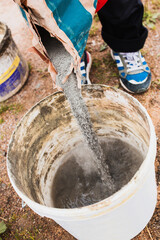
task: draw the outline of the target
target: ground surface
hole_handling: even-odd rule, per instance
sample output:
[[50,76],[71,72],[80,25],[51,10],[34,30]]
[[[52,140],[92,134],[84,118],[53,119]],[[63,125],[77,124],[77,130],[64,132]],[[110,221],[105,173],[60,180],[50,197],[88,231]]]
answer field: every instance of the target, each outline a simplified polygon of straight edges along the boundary
[[[1,235],[2,239],[12,240],[13,239],[20,239],[66,240],[72,240],[74,238],[53,221],[49,219],[40,217],[27,207],[22,209],[21,204],[21,200],[14,191],[7,176],[6,163],[6,157],[7,149],[11,135],[15,127],[24,114],[36,103],[53,92],[52,85],[52,81],[50,76],[47,72],[47,65],[37,56],[29,52],[28,49],[31,45],[31,37],[27,28],[16,7],[11,0],[0,0],[0,20],[6,23],[11,28],[13,37],[21,52],[25,57],[30,67],[30,75],[25,85],[20,92],[2,104],[0,104],[0,191],[0,221],[3,219],[7,226],[7,231]],[[158,188],[158,200],[155,212],[151,220],[147,226],[134,240],[156,240],[160,239],[160,167],[159,163],[160,159],[160,64],[160,21],[155,13],[160,12],[160,0],[146,1],[145,6],[147,7],[146,16],[146,23],[151,27],[146,44],[142,52],[146,59],[152,71],[152,83],[149,91],[143,94],[134,96],[145,106],[153,121],[157,136],[157,156],[155,165]],[[93,83],[100,83],[119,88],[118,73],[115,65],[110,56],[110,52],[109,48],[105,46],[101,37],[100,32],[101,26],[95,17],[87,45],[87,49],[91,52],[93,60],[91,75],[91,79]]]

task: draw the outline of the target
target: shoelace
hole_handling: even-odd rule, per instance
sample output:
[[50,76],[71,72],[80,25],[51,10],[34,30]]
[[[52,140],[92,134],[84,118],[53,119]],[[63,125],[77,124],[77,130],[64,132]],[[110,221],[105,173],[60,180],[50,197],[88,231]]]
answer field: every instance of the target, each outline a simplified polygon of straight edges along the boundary
[[128,53],[121,53],[121,54],[125,61],[127,67],[127,71],[128,73],[132,71],[139,70],[143,70],[143,68],[142,64],[140,60],[139,52],[132,52]]

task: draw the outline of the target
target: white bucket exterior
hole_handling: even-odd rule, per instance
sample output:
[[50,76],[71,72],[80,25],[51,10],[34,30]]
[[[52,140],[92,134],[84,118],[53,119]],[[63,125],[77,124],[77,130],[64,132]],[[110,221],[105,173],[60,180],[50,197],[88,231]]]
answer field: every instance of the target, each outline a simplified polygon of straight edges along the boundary
[[[102,88],[107,93],[108,99],[115,101],[114,104],[118,101],[125,105],[124,99],[131,101],[133,105],[138,106],[139,110],[143,113],[148,125],[149,133],[149,143],[146,156],[142,164],[130,182],[112,196],[92,205],[80,208],[70,209],[60,209],[45,206],[34,201],[23,191],[23,185],[19,187],[19,183],[16,179],[11,158],[15,158],[12,151],[13,145],[16,140],[16,133],[22,126],[28,113],[24,117],[13,134],[9,147],[7,165],[9,178],[16,192],[31,209],[42,217],[44,216],[53,219],[76,238],[80,240],[128,240],[133,238],[143,230],[151,218],[155,209],[157,198],[157,189],[156,185],[154,164],[156,155],[156,139],[154,127],[148,114],[144,107],[134,98],[125,93],[118,90],[114,90],[106,86],[98,86],[98,88]],[[96,89],[96,86],[92,85],[90,86],[84,86],[83,89]],[[31,111],[36,115],[36,106]],[[27,123],[30,124],[28,121],[34,121],[34,116],[33,119],[28,118]],[[18,159],[14,160],[18,162]],[[85,96],[87,96],[88,92]]]
[[29,71],[28,66],[25,60],[18,49],[13,39],[12,38],[10,29],[4,24],[0,22],[0,102],[2,102],[13,96],[15,94],[20,90],[26,81],[28,76]]

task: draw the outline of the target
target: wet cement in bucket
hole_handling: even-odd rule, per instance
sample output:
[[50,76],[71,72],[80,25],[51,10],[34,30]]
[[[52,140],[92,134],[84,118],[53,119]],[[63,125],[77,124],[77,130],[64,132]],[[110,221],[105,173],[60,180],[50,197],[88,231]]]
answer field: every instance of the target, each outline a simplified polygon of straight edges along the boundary
[[[106,187],[105,182],[101,179],[99,174],[95,171],[91,170],[89,174],[88,168],[90,168],[91,158],[90,154],[84,144],[80,142],[80,144],[69,152],[64,158],[64,162],[58,169],[55,176],[53,183],[51,197],[53,200],[53,206],[57,208],[73,208],[86,206],[100,201],[110,196],[111,194]],[[102,148],[106,158],[106,165],[109,166],[109,170],[112,178],[114,180],[116,191],[120,190],[124,185],[128,183],[137,171],[142,163],[143,159],[142,153],[133,146],[124,141],[120,139],[112,138],[104,138],[100,140]]]
[[64,84],[62,81],[68,73],[70,66],[73,61],[72,57],[66,50],[60,41],[55,38],[51,38],[44,29],[39,27],[38,29],[40,33],[43,44],[44,44],[49,56],[55,67],[58,73],[56,80],[56,84],[61,87],[64,91],[65,95],[69,102],[71,107],[72,112],[76,119],[85,141],[89,149],[88,150],[92,155],[92,162],[94,162],[94,169],[93,171],[97,173],[105,186],[106,191],[112,194],[116,191],[113,180],[109,172],[108,166],[105,162],[105,156],[97,138],[96,134],[94,132],[88,111],[82,96],[81,91],[78,87],[77,84],[76,74],[73,72],[69,75],[68,79]]

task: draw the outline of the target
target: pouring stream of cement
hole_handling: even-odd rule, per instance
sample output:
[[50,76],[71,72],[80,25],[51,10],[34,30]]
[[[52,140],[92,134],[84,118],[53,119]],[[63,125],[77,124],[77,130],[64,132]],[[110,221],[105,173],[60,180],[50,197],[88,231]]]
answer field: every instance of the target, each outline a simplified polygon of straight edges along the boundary
[[90,149],[93,156],[94,163],[96,170],[101,176],[101,180],[106,183],[107,190],[112,194],[115,192],[115,187],[111,176],[109,172],[108,166],[105,162],[105,157],[96,135],[94,132],[88,111],[82,96],[81,94],[81,90],[78,88],[77,83],[76,75],[72,72],[67,81],[63,85],[62,80],[67,74],[71,64],[73,60],[72,56],[68,53],[60,41],[55,38],[51,37],[46,34],[43,34],[42,41],[52,62],[56,69],[58,73],[56,80],[56,84],[61,87],[64,91],[64,93],[68,100],[70,104],[73,114],[77,121],[83,135],[85,141]]

